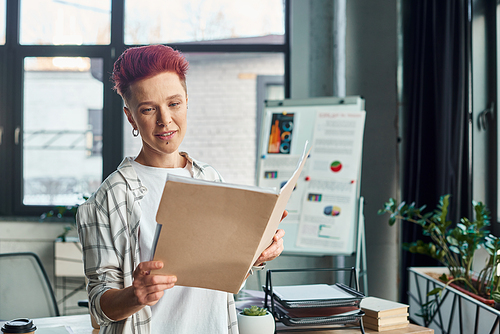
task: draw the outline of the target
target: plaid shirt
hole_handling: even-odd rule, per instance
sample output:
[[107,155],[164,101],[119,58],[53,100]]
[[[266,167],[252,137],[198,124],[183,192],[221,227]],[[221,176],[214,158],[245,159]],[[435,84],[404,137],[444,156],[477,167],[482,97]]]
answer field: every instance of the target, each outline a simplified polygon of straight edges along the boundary
[[[100,306],[100,296],[109,289],[120,289],[132,285],[134,268],[140,263],[138,234],[141,214],[140,201],[148,191],[142,184],[131,164],[130,158],[125,158],[116,171],[107,178],[92,197],[79,207],[77,214],[77,225],[80,241],[83,247],[83,260],[85,268],[85,274],[88,279],[88,292],[90,312],[101,326],[100,333],[150,334],[151,311],[150,307],[146,306],[125,320],[119,321],[113,321],[104,314]],[[222,182],[221,176],[213,167],[193,160],[185,153],[181,153],[188,161],[188,167],[194,178]],[[238,334],[236,312],[233,295],[228,293],[228,334]]]

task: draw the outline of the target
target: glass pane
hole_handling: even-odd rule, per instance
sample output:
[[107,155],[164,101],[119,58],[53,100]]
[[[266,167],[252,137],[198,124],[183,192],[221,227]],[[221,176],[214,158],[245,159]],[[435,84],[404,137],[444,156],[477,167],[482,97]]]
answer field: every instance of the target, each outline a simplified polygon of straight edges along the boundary
[[49,0],[21,0],[20,44],[48,45],[77,45],[110,44],[111,0],[67,0],[63,1]]
[[72,205],[83,202],[83,195],[89,195],[96,190],[102,179],[102,109],[103,105],[102,60],[79,57],[66,58],[62,57],[51,58],[41,57],[24,59],[23,163],[23,204],[28,205]]
[[[227,182],[251,185],[255,184],[257,108],[256,101],[257,75],[284,75],[284,59],[282,53],[213,53],[193,54],[184,54],[190,63],[187,79],[187,85],[189,98],[188,121],[188,130],[180,149],[189,153],[193,158],[213,165],[223,176]],[[134,156],[138,154],[141,146],[140,136],[136,138],[132,137],[132,129],[125,118],[124,123],[124,144],[126,156]]]
[[285,98],[284,87],[283,85],[276,85],[272,84],[274,85],[267,85],[266,88],[266,99],[269,100],[282,100]]
[[4,45],[5,44],[5,40],[6,20],[6,0],[0,0],[0,45]]
[[223,0],[197,0],[187,1],[169,0],[159,1],[125,0],[125,44],[132,44],[171,43],[180,42],[224,40],[229,39],[226,43],[273,44],[283,44],[284,24],[284,15],[283,0],[261,0],[245,1]]

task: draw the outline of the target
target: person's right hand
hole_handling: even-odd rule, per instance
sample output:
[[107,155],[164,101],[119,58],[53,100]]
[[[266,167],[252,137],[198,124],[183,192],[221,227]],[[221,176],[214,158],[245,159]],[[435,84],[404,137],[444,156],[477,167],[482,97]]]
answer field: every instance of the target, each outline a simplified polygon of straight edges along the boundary
[[163,295],[165,290],[173,287],[178,279],[174,276],[170,276],[158,274],[151,274],[151,270],[160,269],[164,266],[161,261],[147,261],[139,264],[134,271],[133,276],[133,282],[131,286],[121,289],[109,289],[103,293],[100,299],[100,305],[102,310],[108,318],[117,321],[125,319],[138,311],[148,305],[150,306],[156,304]]
[[160,269],[164,266],[161,261],[148,261],[146,262],[141,262],[134,271],[133,276],[133,284],[132,282],[133,291],[139,305],[148,305],[150,306],[156,304],[163,295],[164,294],[164,290],[169,289],[174,287],[177,280],[176,276],[170,276],[158,274],[151,274],[151,270]]

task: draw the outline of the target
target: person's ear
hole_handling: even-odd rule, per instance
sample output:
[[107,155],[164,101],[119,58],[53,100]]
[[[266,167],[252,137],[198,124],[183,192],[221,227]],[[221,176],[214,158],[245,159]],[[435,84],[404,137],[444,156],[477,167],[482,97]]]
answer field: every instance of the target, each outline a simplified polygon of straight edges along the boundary
[[123,110],[126,116],[128,121],[133,127],[135,129],[137,128],[134,120],[130,111],[127,107],[124,107]]

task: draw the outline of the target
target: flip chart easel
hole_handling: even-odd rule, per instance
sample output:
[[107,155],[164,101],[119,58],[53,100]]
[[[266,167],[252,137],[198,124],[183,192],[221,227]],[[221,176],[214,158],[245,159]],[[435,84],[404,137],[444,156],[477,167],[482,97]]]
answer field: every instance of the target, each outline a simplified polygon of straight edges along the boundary
[[356,268],[363,285],[364,292],[367,293],[366,270],[366,257],[363,209],[363,199],[360,195],[362,142],[364,125],[364,99],[358,96],[341,98],[328,97],[293,100],[266,101],[259,139],[256,175],[258,185],[279,187],[281,179],[287,176],[289,164],[304,146],[307,141],[312,145],[311,155],[296,187],[296,197],[291,199],[287,208],[289,215],[280,225],[286,232],[284,255],[329,256],[337,256],[341,263],[346,255],[355,257]]

